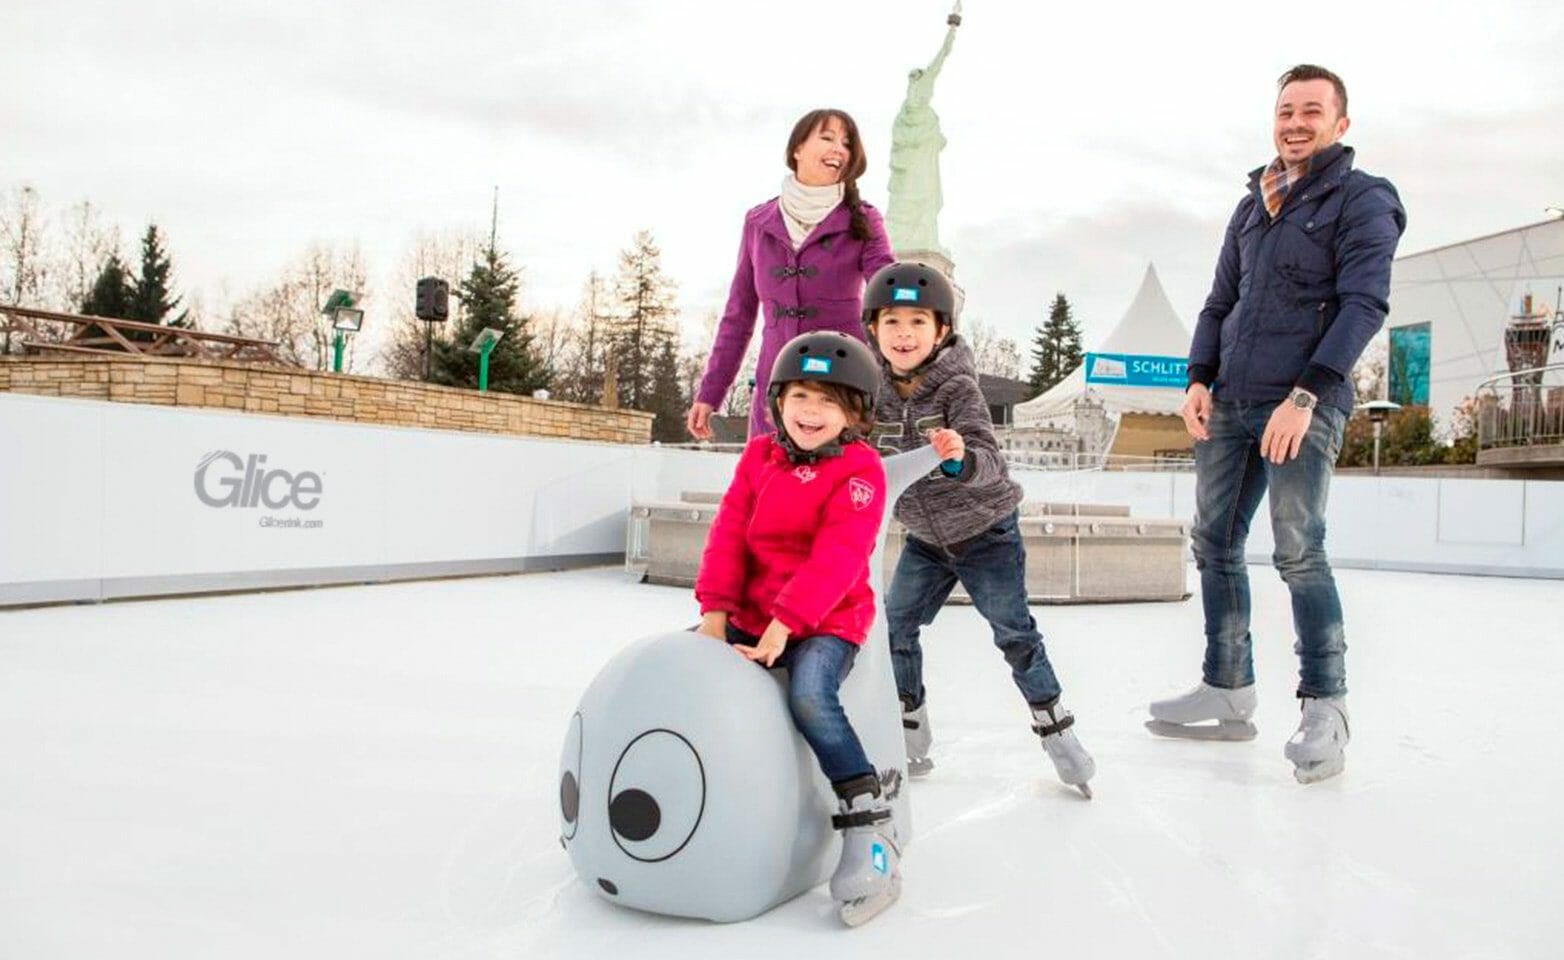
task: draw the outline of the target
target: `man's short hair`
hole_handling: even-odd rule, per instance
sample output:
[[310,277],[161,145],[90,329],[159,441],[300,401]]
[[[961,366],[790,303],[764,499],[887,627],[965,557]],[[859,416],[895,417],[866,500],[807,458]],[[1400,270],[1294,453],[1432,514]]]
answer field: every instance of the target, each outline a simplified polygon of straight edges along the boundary
[[1344,83],[1337,74],[1321,66],[1310,64],[1299,64],[1287,70],[1278,78],[1278,92],[1293,82],[1323,79],[1328,81],[1333,85],[1338,103],[1339,114],[1342,118],[1348,116],[1347,108],[1348,98]]

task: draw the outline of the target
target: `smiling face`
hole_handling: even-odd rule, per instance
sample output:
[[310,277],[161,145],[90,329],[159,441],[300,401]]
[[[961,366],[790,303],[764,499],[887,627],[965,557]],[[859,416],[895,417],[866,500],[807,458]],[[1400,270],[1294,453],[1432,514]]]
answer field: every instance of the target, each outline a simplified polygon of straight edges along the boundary
[[836,116],[828,116],[810,132],[806,138],[791,152],[792,165],[798,180],[807,186],[828,186],[842,180],[851,167],[854,145],[845,124]]
[[849,423],[848,414],[836,397],[818,384],[808,381],[795,381],[787,385],[781,393],[780,402],[783,425],[789,437],[798,448],[805,451],[812,451],[839,438]]
[[906,376],[925,362],[943,337],[944,329],[933,311],[917,307],[895,306],[881,309],[873,326],[874,337],[881,354],[897,374]]
[[1278,97],[1274,118],[1274,140],[1278,155],[1289,169],[1301,163],[1338,141],[1348,129],[1351,121],[1343,114],[1333,84],[1327,79],[1310,79],[1291,82],[1282,88]]

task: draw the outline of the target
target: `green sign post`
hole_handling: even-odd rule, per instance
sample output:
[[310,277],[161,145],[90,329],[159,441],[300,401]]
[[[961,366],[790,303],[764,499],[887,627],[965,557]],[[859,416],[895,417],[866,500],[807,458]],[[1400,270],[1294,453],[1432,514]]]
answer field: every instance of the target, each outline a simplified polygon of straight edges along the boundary
[[494,347],[504,335],[504,330],[490,327],[483,329],[469,348],[469,352],[475,352],[480,354],[480,361],[478,389],[480,393],[487,391],[490,355]]

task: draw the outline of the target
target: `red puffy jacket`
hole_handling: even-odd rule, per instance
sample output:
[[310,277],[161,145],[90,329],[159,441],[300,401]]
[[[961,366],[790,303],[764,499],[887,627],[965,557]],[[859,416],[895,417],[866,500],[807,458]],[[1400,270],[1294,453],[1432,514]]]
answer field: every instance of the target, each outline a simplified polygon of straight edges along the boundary
[[774,618],[786,625],[795,639],[827,633],[861,645],[874,619],[874,596],[869,580],[869,562],[877,543],[886,504],[886,479],[879,455],[865,442],[848,443],[840,454],[806,465],[793,465],[773,435],[749,440],[710,530],[695,588],[702,612],[726,611],[733,626],[758,637]]

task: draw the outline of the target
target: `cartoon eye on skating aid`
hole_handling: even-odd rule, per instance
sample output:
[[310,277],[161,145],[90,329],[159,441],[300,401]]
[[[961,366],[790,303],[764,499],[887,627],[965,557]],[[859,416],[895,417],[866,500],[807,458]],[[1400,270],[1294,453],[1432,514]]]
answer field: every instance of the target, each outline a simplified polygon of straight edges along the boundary
[[616,842],[628,857],[645,863],[669,859],[685,847],[699,825],[705,802],[705,777],[699,756],[688,740],[671,730],[652,730],[634,739],[618,759],[609,788],[608,820]]

